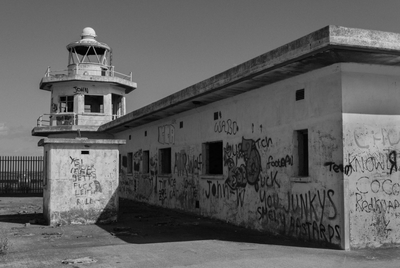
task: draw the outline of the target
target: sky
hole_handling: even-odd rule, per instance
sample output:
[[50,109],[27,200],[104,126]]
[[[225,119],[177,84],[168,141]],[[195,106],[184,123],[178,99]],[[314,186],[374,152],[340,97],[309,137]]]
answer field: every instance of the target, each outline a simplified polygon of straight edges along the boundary
[[67,44],[79,40],[83,28],[92,27],[96,32],[98,41],[108,44],[113,50],[113,64],[117,72],[128,74],[133,72],[133,81],[138,84],[138,88],[126,96],[127,112],[133,111],[267,52],[328,25],[335,25],[400,33],[400,0],[210,0],[70,0],[66,1],[54,0],[0,0],[0,155],[9,156],[42,155],[42,148],[37,146],[40,137],[31,137],[31,131],[36,125],[37,117],[50,111],[50,92],[39,89],[39,84],[48,66],[53,70],[66,70],[68,62]]

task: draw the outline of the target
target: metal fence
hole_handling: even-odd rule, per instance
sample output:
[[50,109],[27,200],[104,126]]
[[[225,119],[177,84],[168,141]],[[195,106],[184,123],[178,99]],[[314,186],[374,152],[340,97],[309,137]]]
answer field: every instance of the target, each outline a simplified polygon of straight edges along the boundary
[[43,193],[43,156],[0,156],[0,194],[18,194],[22,193],[27,194],[39,194]]

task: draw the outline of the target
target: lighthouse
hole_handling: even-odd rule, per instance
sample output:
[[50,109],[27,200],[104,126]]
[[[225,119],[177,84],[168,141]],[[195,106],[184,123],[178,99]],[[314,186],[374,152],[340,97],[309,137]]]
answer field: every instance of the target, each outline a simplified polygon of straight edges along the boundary
[[103,124],[116,119],[122,116],[126,113],[126,106],[125,95],[136,89],[137,85],[132,80],[132,73],[128,74],[124,74],[117,72],[112,64],[112,50],[107,44],[97,41],[95,32],[90,26],[83,29],[80,40],[71,43],[67,45],[68,55],[68,61],[67,70],[57,71],[48,67],[46,72],[40,83],[40,89],[51,92],[51,99],[49,112],[40,116],[37,121],[37,126],[32,130],[32,135],[49,137],[70,136],[78,131],[90,136],[93,132],[97,132],[98,127]]
[[117,220],[118,208],[118,193],[119,145],[125,144],[126,140],[114,139],[112,134],[98,131],[100,125],[112,121],[126,114],[126,105],[125,96],[138,87],[132,80],[132,73],[126,74],[117,72],[112,64],[112,49],[106,44],[96,40],[97,36],[93,28],[87,27],[82,31],[80,40],[67,44],[68,58],[67,70],[58,71],[48,67],[40,83],[40,89],[51,92],[51,99],[48,112],[39,116],[36,127],[32,129],[32,135],[45,137],[39,141],[38,145],[43,147],[44,158],[43,209],[45,218],[50,225],[85,224],[103,223]]

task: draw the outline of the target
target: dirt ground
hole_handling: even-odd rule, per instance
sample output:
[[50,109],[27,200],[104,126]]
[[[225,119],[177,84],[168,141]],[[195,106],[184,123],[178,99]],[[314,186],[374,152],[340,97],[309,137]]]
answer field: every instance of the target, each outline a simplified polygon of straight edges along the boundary
[[399,267],[400,253],[399,248],[350,251],[323,248],[319,245],[246,229],[223,222],[127,200],[120,200],[120,213],[118,222],[110,225],[76,225],[51,227],[44,224],[42,209],[42,197],[0,197],[0,242],[6,237],[9,249],[5,254],[0,254],[0,267],[172,267],[370,267]]

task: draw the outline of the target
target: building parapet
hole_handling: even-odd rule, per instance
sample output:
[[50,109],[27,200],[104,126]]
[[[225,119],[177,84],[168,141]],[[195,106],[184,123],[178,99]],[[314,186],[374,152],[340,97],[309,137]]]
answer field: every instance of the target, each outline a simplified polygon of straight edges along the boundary
[[270,84],[320,68],[337,63],[348,62],[384,65],[400,65],[400,34],[387,32],[359,29],[330,25],[241,64],[230,69],[175,93],[151,104],[127,114],[113,121],[102,125],[98,130],[113,133],[122,131],[129,127],[135,127],[179,113],[230,97]]

